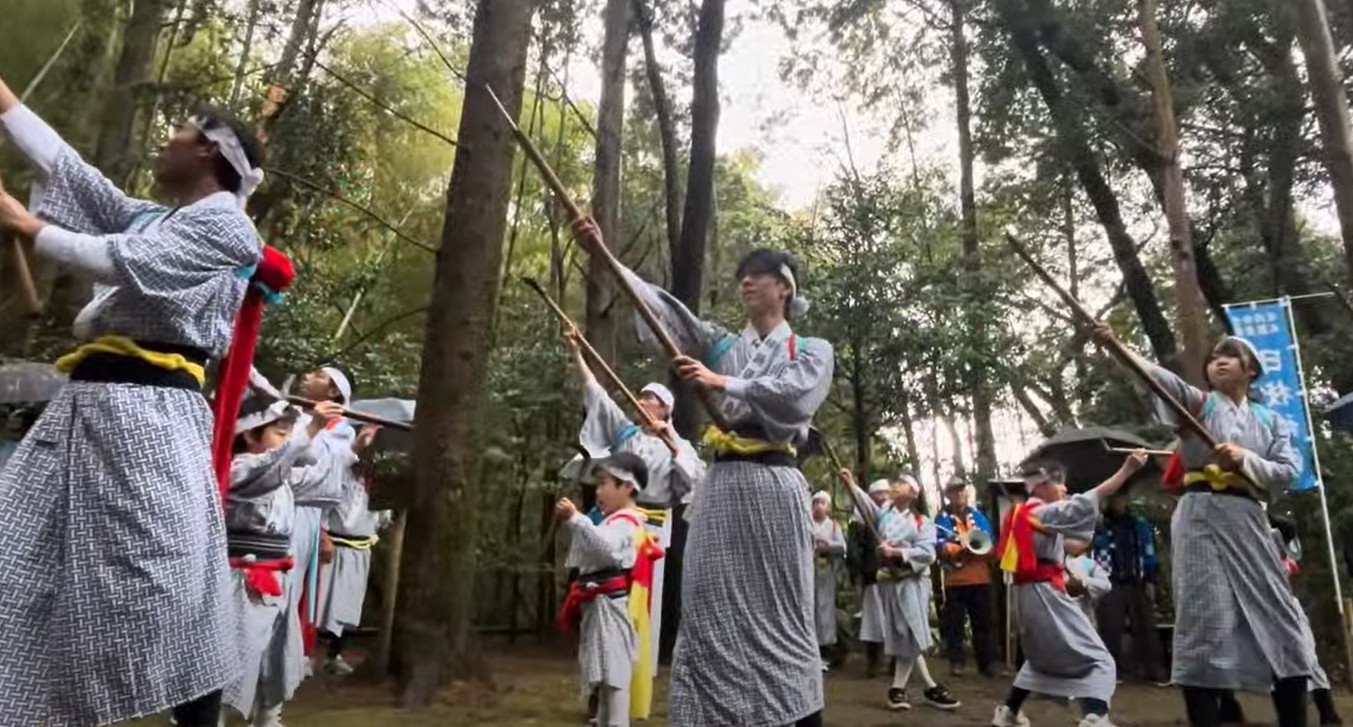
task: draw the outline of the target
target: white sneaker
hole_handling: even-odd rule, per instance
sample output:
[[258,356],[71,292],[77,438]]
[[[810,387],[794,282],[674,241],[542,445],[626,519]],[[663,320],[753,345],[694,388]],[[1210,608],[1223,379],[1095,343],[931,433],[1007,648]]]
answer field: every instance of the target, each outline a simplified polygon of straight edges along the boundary
[[1093,715],[1087,715],[1078,723],[1078,727],[1116,727],[1110,720],[1107,715],[1103,716]]
[[340,655],[326,662],[325,669],[330,674],[341,676],[345,676],[353,674],[354,668]]
[[282,704],[270,708],[258,710],[253,720],[250,724],[250,727],[285,727],[281,721]]
[[1001,704],[996,707],[994,715],[991,722],[992,727],[1029,727],[1030,723],[1028,719],[1021,713],[1013,713],[1006,704]]
[[821,669],[823,673],[828,673],[830,670],[830,664],[825,660],[821,662]]

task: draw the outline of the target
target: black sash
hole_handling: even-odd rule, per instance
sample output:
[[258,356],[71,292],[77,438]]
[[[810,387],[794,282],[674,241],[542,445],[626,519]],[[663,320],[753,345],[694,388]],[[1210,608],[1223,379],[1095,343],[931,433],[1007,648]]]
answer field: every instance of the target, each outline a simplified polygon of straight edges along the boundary
[[[69,373],[69,380],[77,381],[130,384],[201,391],[201,385],[193,375],[183,369],[169,370],[136,357],[103,352],[88,355]],[[205,367],[210,357],[206,351],[192,347],[152,342],[136,341],[137,345],[149,351],[166,354],[178,354],[192,362]]]

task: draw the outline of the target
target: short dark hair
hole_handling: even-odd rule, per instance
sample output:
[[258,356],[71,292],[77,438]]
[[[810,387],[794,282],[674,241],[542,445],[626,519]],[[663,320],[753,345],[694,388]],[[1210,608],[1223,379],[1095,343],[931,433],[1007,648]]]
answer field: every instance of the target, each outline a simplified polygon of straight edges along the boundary
[[1262,364],[1251,349],[1234,336],[1227,336],[1219,341],[1209,352],[1203,364],[1203,379],[1210,386],[1207,371],[1212,361],[1220,357],[1224,356],[1241,360],[1251,372],[1251,381],[1257,379],[1262,372]]
[[[205,130],[228,128],[235,134],[248,161],[255,169],[263,165],[263,149],[257,137],[252,130],[232,114],[212,108],[206,108],[197,111],[195,115]],[[233,193],[239,193],[243,181],[241,176],[223,155],[217,154],[215,161],[215,177],[222,188]],[[204,144],[214,143],[203,134],[199,132],[199,141]]]
[[1045,477],[1050,481],[1057,484],[1066,484],[1066,469],[1063,464],[1057,461],[1048,459],[1029,460],[1021,466],[1021,477],[1035,477],[1041,475]]
[[[785,279],[781,271],[782,266],[788,268],[795,279],[796,284],[799,283],[800,273],[797,259],[791,254],[784,251],[767,248],[758,248],[750,252],[741,259],[735,271],[735,279],[740,280],[749,275],[771,275],[778,278],[788,285],[789,281]],[[788,319],[790,310],[789,301],[786,301],[785,314]]]

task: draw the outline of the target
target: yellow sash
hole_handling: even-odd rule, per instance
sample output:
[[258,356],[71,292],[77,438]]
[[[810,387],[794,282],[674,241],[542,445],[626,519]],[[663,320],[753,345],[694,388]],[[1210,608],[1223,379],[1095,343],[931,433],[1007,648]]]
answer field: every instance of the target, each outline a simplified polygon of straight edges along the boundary
[[348,539],[329,534],[329,538],[334,544],[357,550],[369,550],[380,540],[376,536],[360,539]]
[[789,443],[774,443],[759,439],[746,438],[730,432],[725,432],[715,427],[710,427],[705,432],[702,439],[703,443],[721,454],[732,454],[746,456],[753,456],[778,452],[782,452],[792,456],[796,454],[796,449]]
[[652,524],[657,526],[661,526],[665,523],[667,516],[667,511],[663,509],[652,509],[636,506],[636,509],[645,516],[647,524]]
[[204,367],[176,353],[172,354],[153,351],[142,348],[128,337],[108,335],[82,345],[56,360],[55,365],[58,370],[69,373],[90,356],[102,353],[124,356],[141,360],[158,367],[173,371],[182,370],[193,376],[201,387],[205,384],[206,372]]
[[1187,472],[1184,476],[1184,482],[1186,486],[1205,483],[1214,491],[1239,490],[1255,495],[1257,491],[1254,484],[1238,473],[1224,470],[1217,464],[1208,464],[1201,470]]

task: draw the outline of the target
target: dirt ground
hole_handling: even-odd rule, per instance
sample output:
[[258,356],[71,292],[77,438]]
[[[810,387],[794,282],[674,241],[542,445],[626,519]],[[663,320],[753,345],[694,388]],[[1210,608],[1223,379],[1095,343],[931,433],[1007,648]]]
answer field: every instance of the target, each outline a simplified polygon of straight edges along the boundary
[[[576,727],[583,723],[584,704],[578,695],[573,663],[567,654],[517,650],[496,654],[493,661],[494,687],[454,685],[434,708],[409,714],[395,709],[389,691],[328,676],[308,681],[284,715],[288,727],[369,727],[392,725],[407,727],[440,727],[466,725],[503,726]],[[947,668],[936,662],[935,674],[963,703],[955,713],[945,713],[917,704],[910,712],[888,712],[883,706],[888,679],[865,680],[860,662],[848,663],[827,676],[827,709],[825,723],[834,727],[891,727],[896,725],[922,727],[987,726],[995,706],[1009,687],[1009,680],[979,677],[949,678]],[[1182,702],[1176,689],[1130,684],[1119,687],[1110,716],[1122,727],[1184,726]],[[1025,709],[1034,727],[1075,726],[1079,712],[1050,702],[1031,702]],[[1253,725],[1273,724],[1271,704],[1264,698],[1245,694],[1240,698]],[[668,726],[665,707],[666,671],[660,677],[654,717],[646,725],[658,727]],[[1341,692],[1336,695],[1341,713],[1353,716],[1353,696]],[[160,718],[127,724],[122,727],[163,727],[168,719]],[[1312,707],[1311,725],[1317,724]]]

